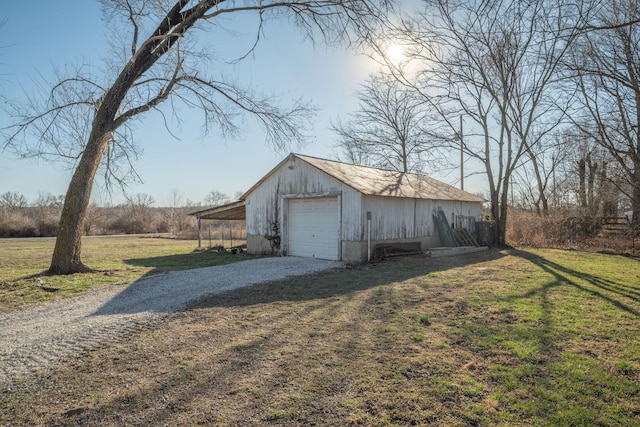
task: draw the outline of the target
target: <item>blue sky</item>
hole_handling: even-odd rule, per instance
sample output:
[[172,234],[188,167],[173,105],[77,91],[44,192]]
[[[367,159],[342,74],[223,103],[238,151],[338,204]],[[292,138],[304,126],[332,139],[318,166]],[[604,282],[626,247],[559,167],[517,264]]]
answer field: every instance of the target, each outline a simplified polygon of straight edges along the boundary
[[[145,151],[135,166],[144,183],[127,188],[129,194],[143,193],[151,195],[159,206],[168,204],[171,191],[176,190],[191,202],[201,202],[211,190],[220,191],[232,196],[237,192],[245,191],[281,160],[288,153],[276,152],[265,144],[264,132],[249,121],[246,131],[236,139],[224,141],[214,132],[202,139],[200,132],[203,123],[196,114],[193,120],[186,120],[176,139],[163,129],[156,116],[145,117],[134,135]],[[277,94],[285,102],[302,97],[316,104],[320,109],[314,121],[313,142],[305,147],[291,147],[290,151],[333,159],[335,135],[329,129],[331,121],[343,117],[358,106],[353,93],[377,67],[371,59],[343,48],[328,48],[306,42],[292,24],[281,21],[265,28],[265,36],[252,56],[228,70],[257,91]],[[40,77],[48,78],[55,67],[63,67],[67,64],[98,63],[107,51],[108,29],[102,18],[99,2],[90,0],[38,0],[26,2],[8,2],[0,12],[0,21],[5,21],[0,30],[0,91],[12,98],[22,98]],[[34,160],[17,160],[0,153],[0,193],[15,191],[34,201],[40,193],[65,194],[71,172],[62,166]],[[252,40],[251,26],[242,21],[229,21],[225,25],[237,33],[215,38],[216,48],[222,56],[230,57],[243,53]],[[117,203],[123,200],[122,192],[116,190],[109,199],[96,185],[93,198],[99,203]],[[0,125],[7,124],[7,117],[0,116]]]

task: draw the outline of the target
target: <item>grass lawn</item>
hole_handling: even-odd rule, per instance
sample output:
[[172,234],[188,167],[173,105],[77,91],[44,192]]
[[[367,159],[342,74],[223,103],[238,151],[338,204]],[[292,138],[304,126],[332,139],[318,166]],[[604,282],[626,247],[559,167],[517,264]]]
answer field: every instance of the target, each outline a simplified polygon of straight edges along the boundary
[[618,256],[549,250],[509,250],[492,250],[456,258],[409,257],[266,284],[211,297],[169,317],[160,327],[111,343],[0,392],[0,425],[189,425],[252,426],[257,425],[396,426],[419,425],[458,426],[480,425],[617,426],[640,425],[640,261]]
[[0,312],[5,312],[14,308],[76,294],[96,287],[119,283],[131,282],[145,275],[171,270],[179,270],[217,265],[247,258],[243,256],[207,251],[196,251],[198,241],[158,238],[119,236],[82,238],[83,262],[96,271],[92,273],[63,276],[46,276],[55,242],[55,238],[15,239],[0,239]]

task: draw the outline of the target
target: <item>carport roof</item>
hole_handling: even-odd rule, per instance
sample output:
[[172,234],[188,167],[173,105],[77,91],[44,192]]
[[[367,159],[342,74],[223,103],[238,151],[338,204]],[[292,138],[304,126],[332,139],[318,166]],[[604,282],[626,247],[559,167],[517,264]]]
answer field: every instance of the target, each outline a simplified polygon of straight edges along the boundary
[[238,201],[223,205],[196,211],[189,213],[189,215],[202,219],[229,220],[246,220],[246,202],[243,200]]
[[273,173],[289,160],[294,161],[298,159],[305,162],[360,192],[365,195],[389,197],[413,198],[420,199],[461,201],[481,203],[485,201],[483,198],[467,192],[450,185],[424,175],[409,173],[405,173],[349,164],[340,162],[296,154],[292,153],[243,195],[243,199],[256,188],[260,185]]

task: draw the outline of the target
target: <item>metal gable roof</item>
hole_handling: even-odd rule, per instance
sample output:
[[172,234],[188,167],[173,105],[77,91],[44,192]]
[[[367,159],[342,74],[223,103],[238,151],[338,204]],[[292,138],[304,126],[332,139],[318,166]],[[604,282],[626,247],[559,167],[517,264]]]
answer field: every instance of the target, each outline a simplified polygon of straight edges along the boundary
[[263,183],[290,159],[299,159],[345,184],[366,195],[389,197],[460,201],[483,203],[485,199],[424,175],[384,170],[371,167],[361,166],[308,156],[291,153],[241,196],[241,200],[245,200],[247,196]]
[[369,167],[353,165],[329,160],[295,154],[291,155],[304,161],[345,184],[366,195],[388,197],[415,198],[420,199],[461,201],[482,203],[485,199],[424,175],[385,170]]
[[246,192],[242,195],[240,200],[225,205],[198,210],[188,214],[205,219],[213,219],[236,220],[246,218],[246,197],[264,182],[290,159],[298,159],[306,163],[363,194],[373,196],[407,198],[450,201],[458,201],[482,203],[485,199],[424,175],[385,170],[369,167],[355,165],[308,156],[291,153]]

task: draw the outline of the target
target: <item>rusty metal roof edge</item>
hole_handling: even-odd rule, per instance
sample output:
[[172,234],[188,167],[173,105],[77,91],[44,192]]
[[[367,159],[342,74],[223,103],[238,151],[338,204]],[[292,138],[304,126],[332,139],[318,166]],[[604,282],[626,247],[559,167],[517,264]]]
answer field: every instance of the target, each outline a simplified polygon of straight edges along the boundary
[[203,209],[198,210],[188,213],[188,215],[193,216],[202,216],[224,211],[229,210],[240,207],[244,206],[248,203],[244,200],[240,200],[223,205],[215,206]]

